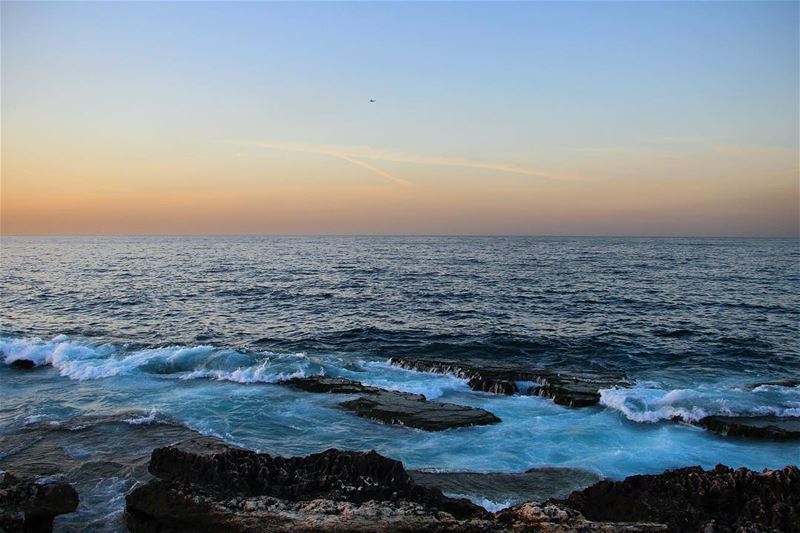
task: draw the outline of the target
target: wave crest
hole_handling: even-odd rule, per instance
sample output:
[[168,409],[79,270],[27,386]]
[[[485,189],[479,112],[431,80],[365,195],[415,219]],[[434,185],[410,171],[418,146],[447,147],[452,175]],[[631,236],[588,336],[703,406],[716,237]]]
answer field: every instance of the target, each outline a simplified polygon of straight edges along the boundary
[[692,389],[669,389],[657,387],[650,383],[645,383],[629,389],[617,388],[601,390],[600,404],[618,411],[631,421],[643,423],[651,423],[677,418],[689,421],[697,421],[708,416],[716,415],[731,416],[800,416],[800,388],[792,387],[780,387],[758,388],[749,391],[720,385],[702,385]]

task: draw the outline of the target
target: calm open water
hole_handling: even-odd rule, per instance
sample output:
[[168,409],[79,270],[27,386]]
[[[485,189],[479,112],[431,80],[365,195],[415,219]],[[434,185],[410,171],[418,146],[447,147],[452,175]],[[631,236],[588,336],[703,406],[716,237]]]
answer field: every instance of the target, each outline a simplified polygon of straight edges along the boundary
[[[800,240],[760,239],[413,237],[144,237],[140,238],[2,238],[1,242],[0,347],[7,362],[24,356],[53,366],[27,373],[0,364],[0,433],[16,432],[30,424],[133,409],[142,411],[140,422],[165,417],[244,446],[275,454],[303,454],[327,448],[376,449],[411,466],[451,470],[520,471],[538,465],[584,466],[612,478],[692,464],[774,467],[800,462],[797,443],[768,443],[726,438],[668,420],[675,414],[694,419],[710,414],[779,414],[800,417],[800,387],[746,387],[753,382],[800,378]],[[473,392],[457,378],[402,370],[385,364],[390,355],[443,356],[462,359],[510,359],[541,367],[622,370],[635,382],[634,388],[605,391],[598,408],[568,409],[537,397],[506,397]],[[432,433],[374,423],[335,408],[342,396],[309,394],[270,384],[278,379],[320,372],[488,409],[502,418],[502,424]]]

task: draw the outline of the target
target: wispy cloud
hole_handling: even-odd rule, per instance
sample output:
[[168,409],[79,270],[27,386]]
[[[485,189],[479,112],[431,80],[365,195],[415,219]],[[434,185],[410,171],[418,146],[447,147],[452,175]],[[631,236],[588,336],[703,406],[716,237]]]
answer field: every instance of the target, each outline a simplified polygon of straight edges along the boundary
[[338,146],[295,144],[265,141],[243,140],[229,140],[225,143],[236,145],[258,147],[277,150],[326,155],[344,160],[367,169],[380,176],[402,185],[408,185],[409,182],[371,164],[364,160],[405,163],[423,165],[441,166],[491,170],[546,179],[552,178],[510,164],[484,162],[459,158],[453,158],[413,154],[385,150],[362,146]]

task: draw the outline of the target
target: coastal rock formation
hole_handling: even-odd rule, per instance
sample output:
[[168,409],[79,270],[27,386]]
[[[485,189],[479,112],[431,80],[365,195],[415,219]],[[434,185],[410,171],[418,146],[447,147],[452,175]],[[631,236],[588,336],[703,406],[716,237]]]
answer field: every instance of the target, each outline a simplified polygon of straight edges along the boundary
[[690,532],[704,531],[713,532],[773,532],[800,533],[800,470],[795,466],[788,466],[781,470],[766,471],[759,473],[743,468],[735,469],[718,464],[714,469],[706,471],[699,467],[690,467],[668,471],[658,475],[639,475],[629,477],[622,481],[602,481],[563,500],[553,502],[577,510],[590,520],[603,521],[650,521],[668,524],[671,532]]
[[[348,520],[350,514],[363,520],[365,528],[385,513],[387,517],[427,515],[429,521],[468,519],[488,516],[484,510],[466,500],[447,498],[438,490],[416,485],[401,463],[372,452],[349,452],[332,449],[304,457],[275,457],[230,446],[214,439],[200,438],[153,450],[149,470],[156,478],[127,495],[125,519],[131,531],[156,531],[159,527],[180,531],[231,530],[282,531],[296,529],[315,530],[314,520],[325,531],[328,517],[339,516],[333,522]],[[377,502],[392,502],[383,506]]]
[[551,399],[557,404],[572,407],[582,407],[596,405],[600,399],[599,389],[629,385],[623,375],[614,373],[568,372],[560,372],[542,369],[535,369],[512,364],[494,362],[478,365],[454,360],[407,357],[392,357],[389,362],[394,365],[411,370],[444,374],[451,374],[467,380],[470,388],[477,391],[509,395],[517,394],[536,395]]
[[386,390],[361,384],[357,381],[333,377],[318,376],[314,377],[292,379],[280,383],[309,392],[329,393],[360,394],[358,398],[340,403],[340,406],[362,417],[386,423],[407,426],[430,431],[435,431],[458,427],[499,423],[500,419],[488,411],[478,408],[441,402],[429,401],[422,395]]
[[521,532],[564,533],[663,533],[669,531],[666,525],[662,524],[646,522],[633,523],[615,522],[595,522],[588,520],[577,511],[550,503],[541,504],[536,502],[526,502],[501,511],[494,515],[496,531]]
[[694,423],[699,426],[724,435],[744,437],[765,440],[793,440],[800,439],[800,417],[759,416],[753,417],[709,416]]
[[156,478],[133,490],[126,498],[125,523],[133,533],[161,531],[181,532],[198,531],[269,532],[309,531],[324,532],[501,532],[524,531],[571,532],[605,532],[618,531],[647,533],[667,531],[663,525],[646,523],[636,524],[592,523],[576,511],[549,504],[525,503],[492,515],[467,500],[446,497],[437,489],[417,485],[399,462],[372,452],[347,452],[333,449],[303,457],[281,458],[237,448],[209,438],[200,438],[153,451],[149,470]]
[[70,484],[58,482],[36,482],[31,479],[21,479],[7,472],[0,472],[0,531],[7,532],[28,532],[35,533],[52,531],[55,516],[73,512],[77,509],[79,501],[77,492]]

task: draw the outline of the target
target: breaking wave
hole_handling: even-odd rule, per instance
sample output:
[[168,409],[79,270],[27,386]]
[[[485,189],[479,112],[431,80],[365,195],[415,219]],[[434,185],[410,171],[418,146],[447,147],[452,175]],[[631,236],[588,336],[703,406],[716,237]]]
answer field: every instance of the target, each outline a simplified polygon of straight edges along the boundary
[[764,386],[749,390],[729,386],[706,384],[690,389],[671,389],[659,387],[657,384],[644,382],[632,388],[617,388],[602,390],[600,404],[620,412],[629,420],[642,423],[651,423],[678,418],[688,421],[696,421],[708,416],[716,415],[729,416],[800,416],[800,387],[774,386]]
[[251,354],[204,345],[191,347],[173,346],[139,350],[127,350],[125,346],[106,344],[94,345],[72,340],[63,334],[48,340],[33,338],[0,338],[0,351],[6,365],[22,359],[31,361],[38,366],[50,365],[59,371],[60,375],[78,381],[100,379],[132,374],[138,372],[181,379],[209,379],[230,381],[242,383],[269,382],[325,372],[323,367],[301,354],[280,354],[265,352]]

